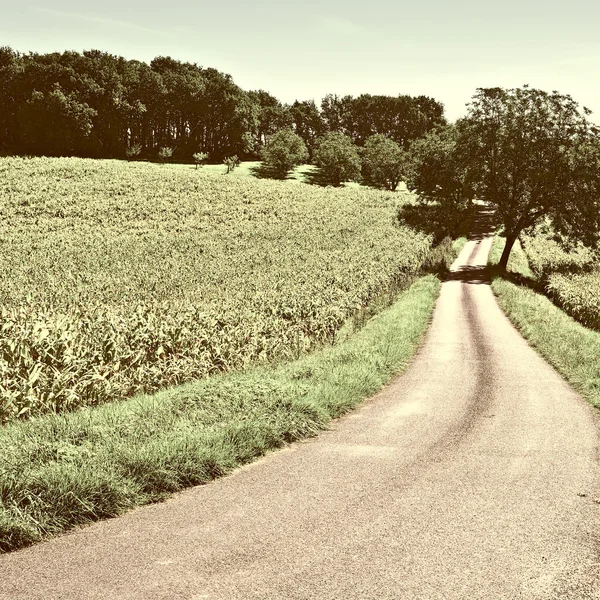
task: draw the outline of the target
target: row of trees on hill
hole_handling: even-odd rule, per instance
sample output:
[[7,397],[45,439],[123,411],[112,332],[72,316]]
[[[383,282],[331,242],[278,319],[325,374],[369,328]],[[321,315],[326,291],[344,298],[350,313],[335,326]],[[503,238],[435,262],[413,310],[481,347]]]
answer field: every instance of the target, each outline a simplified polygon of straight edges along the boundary
[[[346,181],[359,180],[374,187],[394,191],[407,174],[409,154],[396,142],[383,134],[375,134],[368,137],[360,148],[349,136],[339,132],[330,132],[316,139],[312,154],[312,162],[320,169],[314,177],[316,182],[326,185],[339,186]],[[263,175],[275,178],[285,178],[295,166],[303,164],[309,160],[309,152],[302,138],[290,129],[282,129],[272,135],[263,149],[261,155],[263,162],[260,170]]]
[[326,96],[319,107],[311,100],[285,105],[266,91],[245,91],[235,84],[230,76],[213,69],[158,56],[149,64],[116,56],[96,50],[45,54],[20,54],[8,47],[0,48],[0,151],[6,153],[108,157],[140,156],[155,158],[160,148],[170,148],[177,160],[191,160],[193,153],[207,153],[210,160],[221,161],[225,156],[256,157],[275,131],[289,128],[302,139],[311,158],[318,138],[329,132],[344,133],[360,146],[373,134],[385,134],[405,148],[413,141],[444,121],[442,104],[426,96]]

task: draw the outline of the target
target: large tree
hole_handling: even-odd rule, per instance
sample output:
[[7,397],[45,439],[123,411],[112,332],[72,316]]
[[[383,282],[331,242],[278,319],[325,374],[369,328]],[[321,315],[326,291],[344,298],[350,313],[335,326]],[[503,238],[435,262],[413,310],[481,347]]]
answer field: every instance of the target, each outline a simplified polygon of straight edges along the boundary
[[292,121],[292,127],[295,133],[303,139],[305,143],[311,158],[317,139],[323,135],[326,131],[326,125],[322,116],[318,108],[313,100],[299,102],[295,101],[290,108],[290,113]]
[[258,118],[256,129],[256,145],[259,152],[268,142],[271,135],[280,130],[291,127],[292,122],[291,115],[288,106],[283,104],[275,97],[262,89],[257,91],[251,91],[247,93],[251,101],[256,105]]
[[478,196],[494,205],[504,229],[506,244],[499,266],[506,268],[511,250],[520,233],[544,218],[549,218],[555,229],[589,245],[597,244],[600,228],[600,137],[598,128],[589,122],[587,109],[580,110],[579,105],[569,96],[555,92],[549,93],[526,86],[518,89],[487,88],[478,90],[468,108],[468,116],[458,123],[457,149],[469,173],[467,178],[473,182]]
[[351,96],[340,97],[329,94],[322,99],[321,112],[329,131],[337,131],[349,136],[357,145],[362,146],[371,135],[380,134],[390,138],[406,149],[411,141],[423,135],[437,125],[446,123],[443,113],[443,105],[433,99],[424,96],[414,97],[406,95],[390,96],[363,94],[355,98]]

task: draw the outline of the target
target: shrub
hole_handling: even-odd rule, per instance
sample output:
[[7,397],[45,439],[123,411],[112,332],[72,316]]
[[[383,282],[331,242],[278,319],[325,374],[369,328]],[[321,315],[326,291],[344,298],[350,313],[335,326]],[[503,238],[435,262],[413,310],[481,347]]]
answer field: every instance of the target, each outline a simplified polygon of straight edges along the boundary
[[158,152],[158,157],[161,162],[165,162],[171,158],[173,154],[173,148],[169,147],[161,147]]
[[334,132],[326,135],[318,139],[314,153],[314,162],[320,169],[320,177],[323,183],[338,187],[345,181],[350,181],[355,180],[359,177],[361,168],[361,163],[358,150],[351,138],[338,132]]
[[240,163],[240,161],[236,154],[233,156],[224,158],[223,162],[226,166],[227,168],[226,172],[227,174],[233,171]]
[[197,152],[192,155],[194,160],[196,167],[197,170],[198,166],[203,166],[204,161],[208,158],[208,153],[201,152]]
[[300,164],[304,163],[308,158],[308,151],[302,138],[289,129],[284,129],[276,132],[270,137],[268,142],[261,152],[264,167],[276,178],[285,178],[291,169]]
[[142,150],[142,146],[140,143],[136,143],[131,145],[127,147],[125,152],[126,154],[127,159],[132,159],[140,155],[140,154]]

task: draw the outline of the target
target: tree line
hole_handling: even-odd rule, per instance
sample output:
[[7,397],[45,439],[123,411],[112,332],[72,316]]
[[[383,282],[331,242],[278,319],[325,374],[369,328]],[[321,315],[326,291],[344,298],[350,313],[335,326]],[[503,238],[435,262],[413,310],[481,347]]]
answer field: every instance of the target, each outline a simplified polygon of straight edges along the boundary
[[361,147],[372,134],[384,135],[406,149],[411,142],[445,121],[442,104],[429,97],[361,95],[357,97],[328,94],[319,106],[312,100],[284,104],[265,90],[245,91],[236,85],[230,75],[168,57],[157,57],[148,64],[96,50],[42,54],[34,53],[23,54],[4,46],[0,51],[0,152],[51,156],[66,155],[113,158],[133,157],[156,158],[161,149],[171,150],[174,159],[190,161],[195,153],[204,153],[213,162],[234,155],[244,158],[258,157],[271,136],[282,129],[290,129],[302,139],[311,159],[319,138],[330,132],[342,133]]

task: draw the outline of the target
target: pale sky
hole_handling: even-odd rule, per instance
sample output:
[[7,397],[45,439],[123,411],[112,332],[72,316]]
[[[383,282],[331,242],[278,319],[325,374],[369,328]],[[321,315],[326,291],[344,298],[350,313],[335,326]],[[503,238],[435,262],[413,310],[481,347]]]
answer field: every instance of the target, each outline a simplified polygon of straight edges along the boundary
[[312,99],[318,102],[326,93],[344,94],[428,95],[445,104],[447,118],[453,120],[465,114],[465,106],[478,87],[519,87],[526,83],[548,91],[559,90],[595,112],[590,119],[600,124],[600,2],[590,0],[550,1],[418,0],[397,2],[342,0],[291,2],[272,0],[241,1],[143,0],[100,0],[89,2],[69,0],[35,1],[0,0],[0,46],[7,45],[23,53],[94,49],[147,62],[160,54],[231,74],[235,82],[244,89],[265,89],[284,102]]

